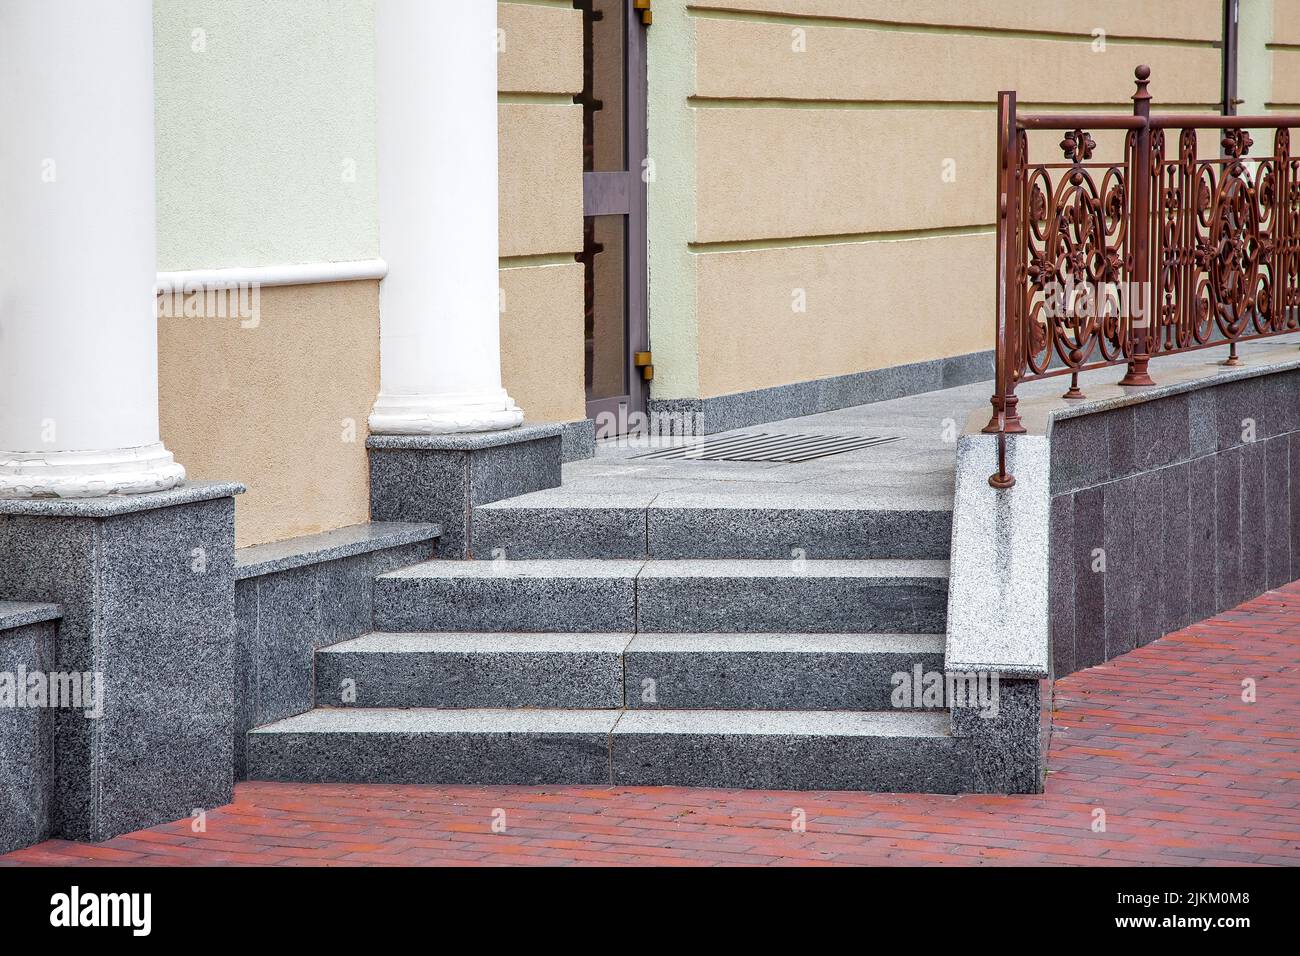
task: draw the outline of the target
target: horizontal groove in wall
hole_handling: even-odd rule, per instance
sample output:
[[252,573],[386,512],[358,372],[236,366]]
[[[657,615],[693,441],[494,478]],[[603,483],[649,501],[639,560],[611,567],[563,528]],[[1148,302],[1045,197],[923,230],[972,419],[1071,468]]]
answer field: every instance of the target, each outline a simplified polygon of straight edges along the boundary
[[688,248],[692,253],[703,254],[751,251],[890,241],[901,241],[953,237],[960,237],[993,234],[994,224],[981,225],[968,225],[922,229],[870,232],[813,236],[767,238],[740,240],[724,240],[688,243]]
[[512,4],[537,6],[569,10],[574,9],[572,0],[500,0],[500,2]]
[[[878,100],[714,97],[690,96],[687,101],[690,106],[702,109],[800,109],[890,111],[911,110],[966,110],[995,111],[997,103],[989,101]],[[1131,113],[1131,104],[1073,103],[1033,103],[1021,102],[1016,105],[1019,112],[1036,111],[1120,112]],[[1184,104],[1163,104],[1152,112],[1218,110],[1218,103],[1188,103]]]
[[536,92],[508,92],[504,91],[498,93],[498,104],[523,104],[577,106],[573,101],[574,94],[570,93]]
[[[790,24],[849,29],[866,29],[886,32],[931,33],[996,38],[1043,40],[1059,42],[1092,43],[1094,38],[1089,34],[1079,34],[1060,31],[1030,30],[1011,28],[983,27],[959,24],[932,24],[890,21],[865,18],[835,17],[763,11],[740,11],[715,8],[703,3],[688,7],[688,15],[696,18],[779,24]],[[1106,33],[1106,42],[1121,45],[1142,45],[1190,48],[1219,49],[1220,41]]]
[[1300,52],[1300,42],[1295,43],[1287,42],[1268,42],[1264,44],[1265,50],[1270,51],[1295,53]]
[[576,265],[575,253],[551,253],[549,254],[523,255],[503,257],[499,258],[499,268],[504,269],[526,268],[561,265]]

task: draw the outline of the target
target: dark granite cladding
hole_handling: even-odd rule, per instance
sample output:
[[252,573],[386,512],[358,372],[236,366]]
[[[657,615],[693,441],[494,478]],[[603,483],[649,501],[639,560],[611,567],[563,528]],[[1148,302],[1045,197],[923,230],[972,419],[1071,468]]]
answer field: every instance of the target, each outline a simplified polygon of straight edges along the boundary
[[472,556],[472,507],[560,485],[563,450],[561,426],[523,426],[510,432],[447,436],[373,436],[368,440],[372,522],[432,522],[441,525],[440,557],[458,559]]
[[[1293,476],[1300,476],[1300,372],[1289,371],[1224,382],[1126,407],[1055,421],[1051,433],[1052,554],[1050,576],[1053,673],[1057,677],[1095,665],[1300,577],[1300,509],[1292,505]],[[1105,573],[1095,571],[1098,547],[1104,548]]]
[[436,544],[430,539],[312,564],[296,565],[240,580],[236,584],[237,657],[235,671],[235,779],[246,778],[245,735],[252,728],[310,710],[315,702],[313,661],[317,649],[369,633],[373,621],[375,576],[430,559]]
[[700,399],[654,399],[649,402],[651,414],[685,422],[693,417],[698,434],[709,434],[864,404],[878,402],[991,379],[993,374],[993,352],[984,351],[940,359]]
[[1064,495],[1052,500],[1050,520],[1054,533],[1049,540],[1049,604],[1053,611],[1051,623],[1052,673],[1069,673],[1074,672],[1076,657],[1074,618],[1075,610],[1074,537],[1074,496]]
[[53,668],[80,672],[103,687],[102,716],[89,720],[81,710],[54,710],[53,778],[50,833],[67,839],[100,840],[230,802],[232,790],[234,604],[233,485],[222,496],[203,486],[149,496],[152,508],[113,506],[94,499],[80,514],[74,501],[59,502],[59,513],[8,513],[0,517],[0,593],[18,599],[62,604]]
[[[54,794],[53,751],[54,711],[46,707],[18,706],[0,706],[0,854],[40,842],[50,836]],[[0,674],[10,675],[14,692],[22,692],[26,683],[19,680],[19,673],[48,672],[53,669],[58,624],[48,620],[9,626],[0,632]]]
[[1004,679],[999,682],[997,694],[998,712],[996,716],[984,716],[977,707],[954,706],[952,710],[952,735],[968,757],[969,776],[962,786],[963,792],[1009,793],[1034,793],[1043,791],[1044,763],[1040,681]]

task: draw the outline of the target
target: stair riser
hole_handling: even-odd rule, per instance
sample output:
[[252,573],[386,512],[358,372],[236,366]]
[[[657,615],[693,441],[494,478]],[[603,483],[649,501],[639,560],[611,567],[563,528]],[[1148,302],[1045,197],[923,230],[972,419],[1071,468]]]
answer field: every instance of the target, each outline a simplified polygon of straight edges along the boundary
[[825,711],[830,710],[885,711],[892,710],[893,674],[910,673],[917,663],[926,671],[943,671],[943,655],[912,653],[890,654],[850,653],[648,652],[629,650],[625,656],[625,697],[628,709]]
[[248,778],[252,780],[318,783],[402,783],[521,785],[607,785],[610,781],[608,733],[550,734],[460,733],[424,734],[336,733],[252,733],[248,735]]
[[951,514],[945,511],[866,512],[862,511],[799,511],[779,509],[569,509],[480,509],[474,512],[474,554],[482,560],[501,555],[511,560],[606,558],[707,559],[787,559],[800,554],[809,559],[947,559],[950,550]]
[[640,632],[661,633],[714,632],[866,633],[870,632],[942,633],[946,624],[947,579],[924,578],[906,579],[806,576],[781,577],[728,577],[554,578],[380,578],[376,583],[375,628],[395,632],[427,631]]
[[635,586],[632,578],[512,578],[504,576],[500,578],[381,578],[376,581],[375,604],[375,625],[378,630],[400,632],[424,631],[555,632],[629,632],[635,629]]
[[648,555],[658,559],[787,559],[800,556],[809,559],[946,559],[950,553],[951,513],[942,511],[895,512],[708,509],[650,509],[648,524]]
[[[595,709],[618,708],[623,705],[623,662],[619,653],[422,653],[334,653],[316,654],[317,706],[379,708],[524,708]],[[343,682],[349,679],[355,683],[355,701],[342,700]]]
[[715,632],[720,633],[849,633],[870,632],[943,633],[946,623],[947,579],[877,579],[792,576],[769,578],[642,577],[637,583],[637,631],[653,633]]
[[618,786],[683,786],[736,789],[958,793],[968,776],[962,751],[951,738],[799,737],[776,735],[745,736],[702,734],[616,733],[612,737],[613,785]]
[[385,735],[337,733],[250,734],[248,749],[249,779],[279,782],[425,784],[674,786],[750,789],[957,793],[969,788],[969,754],[951,738],[868,738],[828,736],[673,734],[619,734],[401,734]]

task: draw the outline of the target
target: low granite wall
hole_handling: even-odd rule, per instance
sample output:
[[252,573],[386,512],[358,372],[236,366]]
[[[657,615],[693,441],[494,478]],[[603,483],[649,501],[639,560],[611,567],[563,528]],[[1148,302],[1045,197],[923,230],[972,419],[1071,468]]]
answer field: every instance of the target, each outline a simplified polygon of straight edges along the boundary
[[26,697],[27,675],[54,670],[57,619],[61,613],[57,605],[0,601],[0,855],[44,840],[51,834],[54,794],[54,711],[47,705],[32,707]]
[[1153,386],[1129,389],[1115,384],[1122,370],[1105,368],[1081,376],[1085,400],[1062,400],[1065,378],[1031,382],[1017,390],[1025,433],[1006,436],[1007,467],[1017,481],[1008,489],[992,489],[987,479],[997,468],[997,436],[980,432],[990,416],[986,407],[973,411],[957,449],[946,666],[953,670],[995,670],[1015,677],[1062,676],[1101,663],[1300,577],[1300,507],[1291,503],[1300,486],[1300,335],[1245,345],[1242,366],[1226,367],[1208,350],[1152,361]]
[[1098,664],[1300,577],[1300,508],[1292,508],[1293,495],[1300,494],[1300,371],[1281,370],[1233,380],[1205,379],[1198,388],[1119,408],[1055,420],[1050,435],[1050,595],[1053,672],[1056,677]]
[[432,558],[440,528],[435,524],[376,522],[286,541],[240,549],[236,553],[235,614],[236,618],[234,759],[236,779],[245,779],[245,734],[252,728],[304,712],[315,707],[314,656],[317,649],[365,634],[372,629],[374,576]]

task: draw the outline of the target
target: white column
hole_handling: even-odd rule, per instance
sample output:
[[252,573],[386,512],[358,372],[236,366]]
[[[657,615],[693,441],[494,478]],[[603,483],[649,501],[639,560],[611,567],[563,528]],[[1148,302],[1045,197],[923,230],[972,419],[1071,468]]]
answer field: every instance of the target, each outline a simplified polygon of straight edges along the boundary
[[0,497],[81,497],[163,490],[183,482],[185,473],[159,441],[157,398],[156,255],[152,0],[3,0],[0,4]]
[[369,421],[373,433],[432,434],[497,430],[520,425],[524,415],[502,388],[500,375],[496,3],[489,0],[377,0],[379,202],[381,254],[390,269],[381,286],[381,390]]

